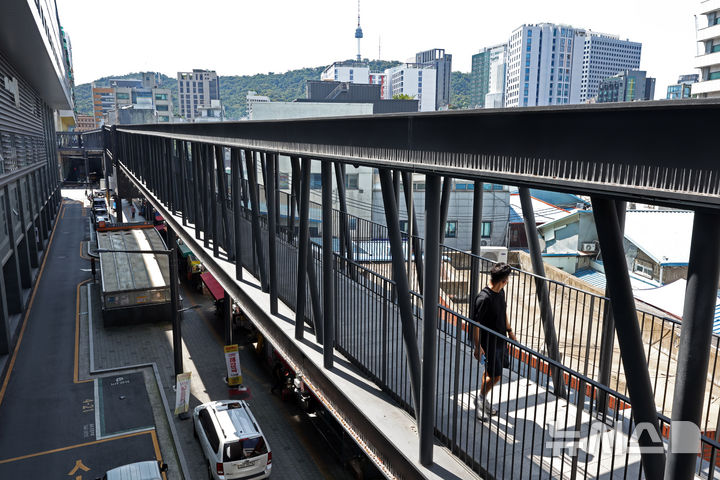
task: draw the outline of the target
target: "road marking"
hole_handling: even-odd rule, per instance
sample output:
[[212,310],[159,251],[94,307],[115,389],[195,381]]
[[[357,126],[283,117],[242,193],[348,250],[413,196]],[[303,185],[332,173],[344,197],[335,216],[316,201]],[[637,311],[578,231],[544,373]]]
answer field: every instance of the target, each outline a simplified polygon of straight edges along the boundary
[[89,260],[92,258],[86,255],[85,255],[83,247],[84,243],[84,241],[81,241],[80,244],[80,251],[79,256],[84,259]]
[[137,432],[115,437],[97,440],[50,450],[25,455],[8,459],[0,460],[0,464],[5,464],[27,459],[46,455],[80,448],[104,443],[116,440],[134,437],[151,433],[151,431],[145,431],[141,432]]
[[[23,318],[23,321],[18,340],[8,367],[6,376],[0,389],[0,406],[2,404],[4,397],[14,366],[21,344],[27,324],[27,320],[31,311],[38,288],[43,274],[47,259],[50,255],[50,251],[58,223],[58,217],[56,217],[51,236],[50,237],[46,249],[46,253],[39,271],[27,309]],[[61,203],[61,212],[64,214],[65,208],[64,203]]]
[[[151,432],[151,436],[156,457],[156,459],[160,464],[164,463],[162,461],[162,454],[161,454],[158,440],[156,431],[154,428]],[[167,480],[166,472],[162,472],[162,475],[163,479]]]
[[75,342],[74,359],[74,374],[73,381],[75,384],[89,382],[93,379],[79,380],[79,347],[80,325],[79,327],[80,319],[80,288],[85,284],[89,283],[92,280],[88,279],[79,283],[76,288],[76,312],[75,333],[75,337],[74,344]]

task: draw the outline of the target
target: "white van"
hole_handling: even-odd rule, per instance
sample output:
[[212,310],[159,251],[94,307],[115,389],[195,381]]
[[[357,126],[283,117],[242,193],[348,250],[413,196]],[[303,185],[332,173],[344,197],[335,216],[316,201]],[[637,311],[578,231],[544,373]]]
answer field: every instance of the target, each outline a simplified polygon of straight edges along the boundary
[[195,408],[193,412],[193,424],[195,437],[199,439],[207,464],[209,477],[217,480],[234,479],[264,479],[270,476],[272,464],[272,454],[270,447],[246,402],[239,400],[224,400],[206,403]]
[[166,472],[168,468],[166,464],[160,465],[158,461],[151,460],[124,465],[107,471],[105,475],[97,480],[162,480],[161,472]]

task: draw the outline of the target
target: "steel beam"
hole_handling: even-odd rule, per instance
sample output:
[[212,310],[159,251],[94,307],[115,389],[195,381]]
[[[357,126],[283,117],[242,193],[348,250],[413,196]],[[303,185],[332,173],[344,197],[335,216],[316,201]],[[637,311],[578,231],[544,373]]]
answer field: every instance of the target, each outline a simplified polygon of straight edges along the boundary
[[[591,197],[594,216],[601,248],[607,281],[615,322],[616,331],[627,382],[627,386],[631,403],[634,423],[648,425],[660,434],[659,421],[645,355],[643,343],[623,247],[623,235],[620,228],[616,207],[613,200],[597,197]],[[642,453],[642,464],[646,478],[658,479],[663,478],[665,458],[662,442],[656,443],[647,435],[641,435],[638,442],[641,447],[647,447],[658,451],[658,453]]]
[[408,281],[403,260],[402,238],[399,226],[399,217],[390,170],[381,167],[379,171],[386,221],[392,256],[392,262],[393,278],[397,292],[396,298],[399,306],[403,340],[408,361],[411,391],[413,404],[416,414],[420,412],[419,398],[420,390],[420,360],[415,329]]
[[295,322],[295,338],[302,341],[304,334],[306,295],[306,281],[308,268],[311,267],[309,260],[310,247],[309,242],[309,205],[310,187],[309,183],[310,175],[310,159],[304,157],[302,171],[302,180],[293,173],[293,187],[298,181],[300,184],[301,195],[300,204],[300,221],[298,237],[298,256],[296,301]]
[[255,247],[262,292],[269,292],[269,287],[266,273],[259,217],[259,213],[258,186],[256,178],[256,164],[253,158],[253,153],[246,151],[246,166],[248,174],[248,184],[250,192],[250,196],[252,220],[252,227]]
[[[610,384],[615,336],[615,330],[613,313],[609,301],[604,302],[603,321],[601,332],[601,340],[599,358],[599,364],[598,381],[609,388]],[[619,201],[615,201],[615,207],[617,212],[620,230],[624,235],[626,212],[626,202]],[[608,396],[606,391],[598,390],[597,409],[603,419],[607,413],[608,401]],[[606,285],[605,292],[605,297],[609,299],[609,291]]]
[[[408,229],[408,256],[411,251],[415,258],[416,275],[418,283],[419,293],[423,295],[423,254],[420,241],[416,210],[414,207],[412,192],[412,180],[411,173],[407,172],[402,172],[402,179],[404,187],[405,201],[407,209],[408,221],[410,226]],[[410,239],[412,239],[412,249],[411,246]]]
[[[561,362],[554,322],[553,313],[547,283],[545,279],[545,271],[539,241],[535,218],[529,191],[526,187],[520,187],[519,191],[526,233],[533,271],[535,275],[536,293],[540,307],[541,319],[543,327],[545,344],[549,357],[556,361]],[[554,391],[557,396],[565,398],[567,395],[567,391],[562,374],[556,367],[551,367],[551,373],[554,387]]]
[[276,248],[277,240],[277,211],[278,207],[276,203],[276,156],[272,153],[268,153],[265,157],[268,184],[266,186],[266,192],[268,227],[268,242],[269,276],[270,310],[273,315],[278,313],[278,289],[277,266],[277,252]]
[[333,352],[335,341],[335,291],[333,241],[332,214],[332,164],[326,160],[321,163],[322,189],[322,254],[323,276],[323,353],[324,367],[330,370],[333,366]]
[[474,300],[480,290],[479,279],[481,261],[477,258],[481,256],[482,236],[483,190],[484,186],[482,181],[474,181],[472,221],[471,244],[471,275],[469,285],[469,294],[468,301],[469,307],[468,311],[471,315]]
[[235,254],[236,276],[236,280],[242,280],[243,274],[242,245],[241,224],[242,218],[241,209],[240,188],[242,173],[242,169],[240,163],[240,151],[234,147],[231,151],[231,195],[233,206],[234,248]]
[[[670,452],[667,458],[665,473],[665,480],[693,479],[700,445],[699,438],[688,438],[687,431],[680,422],[690,422],[697,426],[697,431],[692,433],[699,433],[702,419],[703,402],[706,385],[714,316],[717,298],[717,288],[720,271],[720,215],[703,211],[696,211],[694,217],[684,305],[682,327],[673,400],[672,423],[670,434]],[[691,442],[697,440],[697,453],[688,448],[689,453],[674,453],[674,447],[687,448],[692,446]]]
[[423,345],[420,408],[418,419],[419,443],[419,459],[423,465],[428,466],[433,463],[433,449],[435,418],[437,372],[437,335],[440,263],[440,241],[442,220],[441,207],[441,184],[439,175],[426,175],[425,228],[425,259],[423,305],[423,330],[422,341]]

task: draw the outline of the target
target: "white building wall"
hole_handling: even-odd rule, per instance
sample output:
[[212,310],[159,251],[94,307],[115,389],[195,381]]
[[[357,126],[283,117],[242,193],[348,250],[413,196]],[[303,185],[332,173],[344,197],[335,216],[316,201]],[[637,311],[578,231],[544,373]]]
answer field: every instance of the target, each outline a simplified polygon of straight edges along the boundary
[[394,95],[408,95],[415,99],[419,100],[419,111],[435,111],[436,83],[436,72],[434,68],[419,68],[408,64],[404,64],[386,70],[387,82],[384,98],[388,99],[392,99]]
[[691,94],[700,98],[713,98],[720,97],[720,52],[720,16],[720,3],[715,0],[707,0],[700,3],[700,7],[696,16],[697,42],[697,55],[695,59],[695,67],[700,70],[699,82],[693,84]]
[[596,97],[600,81],[615,75],[624,70],[636,70],[640,68],[641,44],[627,40],[622,40],[615,36],[588,31],[585,37],[583,57],[582,80],[579,100],[581,103]]
[[334,81],[355,83],[362,84],[368,84],[370,73],[369,67],[360,65],[331,65],[322,72],[321,76],[321,80],[328,81]]

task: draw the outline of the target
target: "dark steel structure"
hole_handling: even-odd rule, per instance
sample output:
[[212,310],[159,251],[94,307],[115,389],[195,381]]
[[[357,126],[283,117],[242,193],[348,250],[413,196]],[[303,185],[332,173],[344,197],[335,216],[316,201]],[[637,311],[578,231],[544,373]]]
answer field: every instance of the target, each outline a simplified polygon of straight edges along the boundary
[[[714,477],[718,443],[707,423],[718,416],[717,407],[703,404],[711,365],[710,394],[713,394],[716,356],[710,359],[711,346],[720,346],[720,338],[710,334],[712,300],[717,291],[720,235],[720,170],[715,159],[714,120],[720,113],[720,102],[678,101],[603,106],[595,105],[306,120],[180,125],[118,126],[116,140],[106,137],[107,152],[123,175],[162,212],[168,212],[168,222],[211,270],[215,258],[237,262],[233,278],[217,271],[218,280],[265,331],[279,335],[268,316],[234,283],[244,268],[261,281],[262,291],[269,292],[273,313],[279,299],[295,310],[294,339],[278,336],[293,361],[304,362],[292,346],[310,328],[323,348],[324,369],[334,369],[334,350],[340,351],[418,419],[420,464],[433,464],[433,440],[439,439],[476,471],[495,478],[524,478],[535,475],[603,476],[609,468],[629,477],[668,478]],[[534,273],[518,271],[507,288],[508,307],[519,342],[509,341],[510,375],[492,392],[504,422],[476,422],[472,402],[481,371],[468,340],[478,326],[467,309],[449,298],[471,300],[487,278],[491,263],[480,257],[481,193],[474,196],[472,253],[459,252],[442,245],[442,221],[447,202],[440,176],[474,180],[476,194],[485,182],[520,185]],[[696,210],[685,310],[686,325],[636,310],[625,263],[618,203],[627,199]],[[529,187],[591,194],[608,281],[608,299],[545,278],[528,194]],[[617,442],[601,445],[593,455],[576,451],[548,454],[545,447],[558,431],[568,431],[590,443],[595,436],[589,424],[599,417],[617,427],[628,440],[636,425],[673,435],[669,416],[695,423],[702,432],[700,455],[663,453],[664,440],[640,434],[639,445],[662,449],[643,452],[641,464]],[[385,213],[385,226],[354,218],[351,232],[345,198],[343,165],[377,166]],[[361,412],[323,379],[322,372],[308,366],[308,373],[338,407],[348,425],[395,474],[410,476],[418,474],[405,458],[396,459],[380,431],[360,421]],[[425,238],[415,231],[401,232],[397,213],[401,177],[408,196],[411,172],[426,174]],[[390,246],[392,279],[384,276],[356,254],[356,240],[385,238]],[[467,269],[469,280],[452,292],[440,292],[439,278],[450,271],[444,258],[455,258],[455,271]],[[277,192],[277,156],[289,156],[293,167],[291,194]],[[310,161],[322,162],[322,205],[310,202]],[[310,241],[310,206],[322,210],[322,245]],[[402,243],[412,244],[419,289],[412,289]],[[682,338],[679,354],[660,363],[664,339]],[[611,353],[608,328],[615,328],[621,357],[597,358],[601,342],[604,354]],[[632,137],[610,134],[617,123],[641,125]],[[332,168],[338,185],[339,211],[332,209]],[[661,135],[669,121],[681,130],[672,136]],[[287,205],[287,229],[279,219],[279,205]],[[227,157],[231,167],[230,189],[223,174]],[[257,180],[258,158],[263,175],[262,188]],[[666,401],[669,388],[675,388],[674,400]],[[677,365],[677,380],[672,380],[671,365]],[[617,372],[614,386],[607,371]]]

